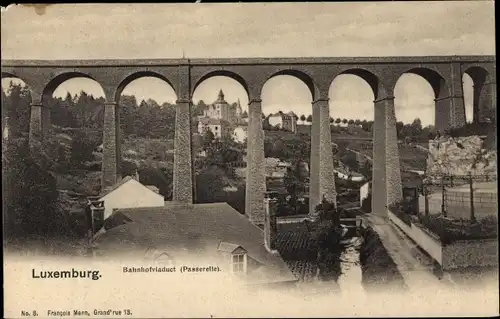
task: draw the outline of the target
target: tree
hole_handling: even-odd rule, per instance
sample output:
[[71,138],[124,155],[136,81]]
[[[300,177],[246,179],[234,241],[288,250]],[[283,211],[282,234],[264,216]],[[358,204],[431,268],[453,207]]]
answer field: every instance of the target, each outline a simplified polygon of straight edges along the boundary
[[30,116],[30,107],[31,97],[30,92],[25,85],[10,83],[7,93],[2,102],[2,109],[6,112],[1,115],[4,116],[8,116],[11,136],[16,137],[29,132]]
[[6,186],[4,216],[6,225],[5,229],[9,236],[23,236],[36,235],[62,234],[68,231],[68,226],[57,205],[58,193],[56,187],[56,181],[47,164],[49,158],[44,158],[44,154],[33,154],[26,139],[17,139],[8,142],[4,164],[2,168],[8,187]]
[[353,121],[352,119],[348,121],[349,126],[350,125],[353,125],[354,123],[354,119]]
[[334,120],[331,116],[329,121],[330,123],[334,123]]
[[418,136],[420,135],[422,131],[422,126],[421,121],[419,118],[415,118],[411,125],[411,132],[412,136]]
[[342,118],[342,123],[345,124],[349,123],[348,122],[348,120],[344,118],[343,120]]
[[82,131],[76,131],[73,137],[71,145],[71,162],[73,167],[77,167],[81,166],[84,162],[93,160],[93,151],[98,147],[99,143],[90,139],[89,136]]
[[402,132],[403,134],[404,123],[400,121],[399,121],[397,122],[396,123],[397,137],[399,138],[403,137]]
[[211,146],[215,139],[215,136],[211,130],[207,129],[204,135],[203,136],[203,148],[206,152]]
[[312,115],[309,115],[306,120],[307,122],[312,123]]
[[329,202],[323,198],[322,202],[315,208],[316,214],[318,218],[310,234],[316,253],[316,259],[319,269],[319,275],[325,279],[329,277],[335,280],[337,280],[341,272],[340,264],[341,246],[340,242],[342,237],[340,233],[341,232],[340,223],[340,217],[343,212],[337,209],[334,203]]
[[360,173],[368,180],[370,180],[372,177],[372,166],[370,162],[371,161],[365,160],[361,166],[360,167]]
[[335,123],[339,124],[343,121],[339,118],[337,118],[335,121]]
[[303,113],[300,117],[300,119],[302,122],[303,124],[306,120],[306,117]]

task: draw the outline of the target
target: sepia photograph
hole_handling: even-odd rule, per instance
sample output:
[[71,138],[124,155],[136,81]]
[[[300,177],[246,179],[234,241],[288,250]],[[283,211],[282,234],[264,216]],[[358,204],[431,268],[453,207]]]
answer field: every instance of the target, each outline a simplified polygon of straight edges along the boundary
[[13,4],[1,9],[2,140],[2,203],[4,274],[4,313],[7,318],[81,318],[332,317],[499,316],[496,73],[494,1],[471,1],[239,3],[102,4]]

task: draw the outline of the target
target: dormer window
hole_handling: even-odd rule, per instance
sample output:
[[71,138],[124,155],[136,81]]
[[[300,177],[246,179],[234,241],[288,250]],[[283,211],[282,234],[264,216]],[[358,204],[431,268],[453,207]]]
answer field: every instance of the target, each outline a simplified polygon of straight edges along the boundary
[[247,257],[246,253],[240,253],[236,254],[232,254],[232,272],[235,273],[246,273],[247,263]]
[[247,273],[248,257],[247,250],[240,246],[241,245],[225,242],[221,242],[218,247],[218,251],[222,253],[227,259],[229,263],[229,268],[230,272],[235,273]]

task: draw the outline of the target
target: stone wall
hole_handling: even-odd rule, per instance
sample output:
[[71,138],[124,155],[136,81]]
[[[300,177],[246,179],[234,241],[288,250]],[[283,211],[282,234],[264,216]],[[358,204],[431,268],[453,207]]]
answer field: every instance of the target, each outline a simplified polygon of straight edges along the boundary
[[494,266],[498,265],[498,239],[471,240],[457,241],[448,245],[443,245],[436,235],[433,234],[421,225],[412,223],[410,227],[389,211],[388,210],[389,219],[398,227],[420,247],[430,255],[434,260],[440,264],[443,270],[447,270],[451,269],[482,266]]
[[413,223],[411,226],[406,224],[395,215],[389,211],[388,212],[389,220],[395,224],[399,228],[419,246],[424,250],[435,260],[440,264],[442,264],[443,257],[442,256],[442,245],[439,239],[435,235],[431,234],[427,231]]

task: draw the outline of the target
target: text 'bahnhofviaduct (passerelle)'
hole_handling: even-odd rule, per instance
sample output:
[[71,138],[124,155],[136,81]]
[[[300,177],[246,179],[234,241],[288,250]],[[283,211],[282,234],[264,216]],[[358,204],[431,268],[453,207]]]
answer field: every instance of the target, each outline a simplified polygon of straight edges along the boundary
[[353,57],[331,58],[248,58],[214,59],[79,60],[2,60],[2,77],[15,77],[24,81],[31,91],[30,141],[42,138],[51,132],[50,111],[44,103],[61,83],[73,77],[86,77],[98,81],[105,93],[102,177],[102,189],[114,184],[120,176],[120,150],[118,109],[121,92],[128,83],[140,77],[149,76],[157,77],[169,83],[177,94],[173,196],[174,201],[193,203],[193,189],[190,104],[193,92],[202,81],[214,76],[227,76],[239,82],[247,92],[249,100],[249,123],[247,152],[246,213],[252,222],[259,224],[263,222],[264,214],[265,175],[264,168],[264,137],[261,119],[261,91],[266,81],[276,75],[292,75],[303,81],[311,91],[313,115],[311,141],[310,208],[315,207],[323,197],[329,200],[336,200],[329,119],[328,91],[332,82],[340,74],[352,74],[363,78],[373,90],[375,113],[373,135],[373,183],[372,210],[377,213],[385,213],[388,206],[402,197],[394,102],[394,89],[397,81],[404,73],[413,73],[424,77],[431,85],[435,94],[435,127],[441,131],[466,124],[462,79],[464,73],[469,74],[474,81],[474,121],[482,121],[484,110],[496,107],[496,69],[494,56],[424,56],[420,57]]

